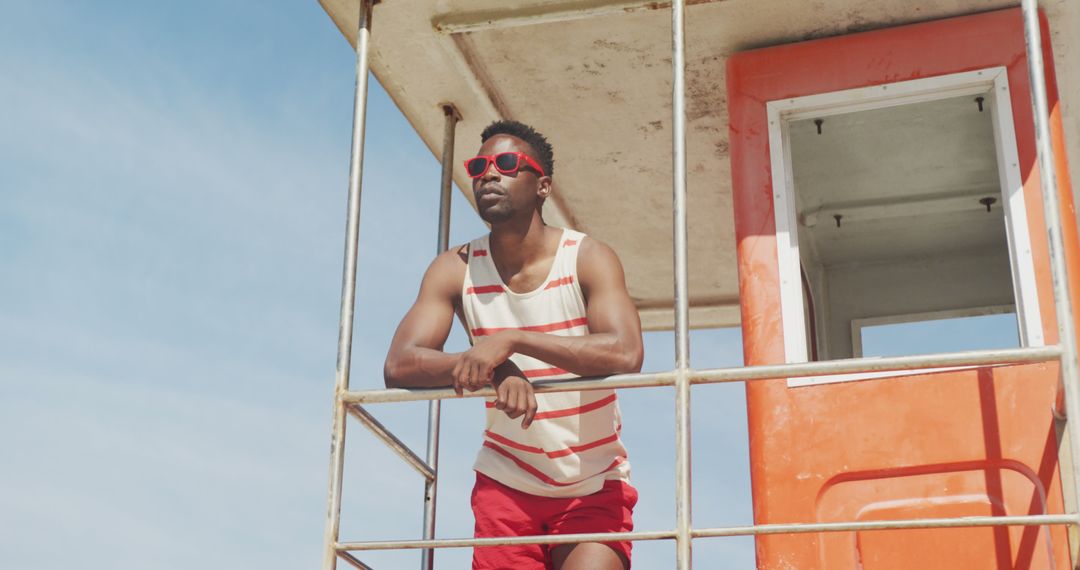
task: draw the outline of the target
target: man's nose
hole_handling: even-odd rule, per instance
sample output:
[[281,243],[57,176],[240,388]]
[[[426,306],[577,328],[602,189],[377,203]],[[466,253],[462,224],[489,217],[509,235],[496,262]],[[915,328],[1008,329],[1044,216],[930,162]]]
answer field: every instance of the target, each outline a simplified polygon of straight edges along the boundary
[[490,180],[500,180],[502,175],[497,169],[495,165],[494,161],[490,161],[487,166],[486,170],[480,178],[485,181]]

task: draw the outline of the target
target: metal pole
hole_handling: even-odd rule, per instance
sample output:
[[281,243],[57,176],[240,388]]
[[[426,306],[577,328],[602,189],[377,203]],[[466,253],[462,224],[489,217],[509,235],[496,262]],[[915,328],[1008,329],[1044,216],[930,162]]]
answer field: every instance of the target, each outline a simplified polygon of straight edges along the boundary
[[[397,550],[432,548],[462,548],[482,546],[496,546],[542,544],[550,545],[583,543],[588,542],[611,542],[631,540],[638,541],[671,539],[675,537],[674,531],[646,531],[603,533],[561,534],[518,536],[509,536],[486,538],[470,538],[423,540],[396,540],[349,542],[340,544],[339,548],[343,551]],[[505,570],[518,570],[512,567]]]
[[[790,534],[821,533],[908,529],[1067,525],[1078,525],[1077,514],[1047,515],[973,516],[967,517],[801,523],[785,523],[700,529],[693,531],[692,536],[696,538]],[[677,538],[677,532],[672,530],[607,533],[597,533],[480,538],[424,540],[391,540],[342,543],[338,546],[342,552],[353,551],[394,550],[433,548],[464,548],[469,547],[538,544],[573,544],[586,542],[639,541],[664,540]]]
[[444,252],[449,248],[449,240],[453,167],[456,126],[461,117],[456,108],[451,104],[443,104],[443,111],[445,116],[443,146],[441,160],[442,169],[441,176],[441,186],[439,216],[439,229],[437,251],[438,255]]
[[359,19],[356,40],[356,79],[354,97],[354,109],[347,206],[347,219],[342,288],[339,321],[339,331],[331,443],[327,518],[324,536],[322,570],[335,570],[337,560],[336,545],[339,534],[344,454],[346,411],[343,396],[348,391],[355,301],[356,270],[358,245],[367,93],[369,43],[373,0],[359,0]]
[[[1032,97],[1035,138],[1052,273],[1054,303],[1061,350],[1061,380],[1064,387],[1067,422],[1071,455],[1074,461],[1080,458],[1080,364],[1077,359],[1077,339],[1068,282],[1056,172],[1051,142],[1045,71],[1037,0],[1022,0],[1029,77]],[[1073,496],[1080,497],[1080,471],[1072,469]]]
[[684,32],[685,0],[675,0],[672,5],[673,125],[673,179],[674,279],[676,374],[675,384],[676,396],[676,569],[689,570],[692,565],[691,524],[691,472],[689,350],[689,330],[686,201],[685,85],[685,43]]
[[[445,118],[441,164],[442,168],[437,246],[437,255],[445,252],[449,246],[449,238],[453,165],[456,125],[459,118],[455,108],[448,104],[443,106]],[[435,534],[440,428],[441,400],[433,400],[429,403],[428,420],[427,463],[434,472],[434,476],[425,482],[423,535],[424,539],[433,539]],[[421,558],[421,570],[434,570],[434,549],[424,549]]]
[[[1062,350],[1056,345],[1051,346],[983,350],[952,353],[896,357],[865,358],[760,366],[691,370],[686,373],[691,384],[709,384],[868,372],[915,370],[943,367],[966,367],[1041,362],[1059,359]],[[570,380],[538,380],[533,383],[536,393],[549,393],[607,389],[622,389],[675,386],[677,371],[625,374],[604,377],[593,377]],[[451,388],[413,389],[385,389],[349,391],[343,397],[346,403],[368,404],[443,399],[492,397],[496,394],[491,387],[457,396]],[[896,376],[888,379],[895,382],[905,381],[916,376]]]
[[890,530],[901,529],[957,528],[1016,526],[1075,525],[1079,522],[1076,514],[1059,514],[1053,515],[985,516],[866,521],[810,523],[770,524],[697,530],[693,533],[695,537],[720,537],[754,535],[789,534],[798,534],[828,532]]
[[[659,373],[641,373],[581,379],[552,381],[542,380],[533,381],[535,393],[548,393],[593,390],[670,386],[674,385],[675,373],[670,371]],[[345,402],[365,404],[471,398],[496,397],[494,388],[488,387],[458,396],[452,388],[427,388],[360,390],[348,392],[345,396]]]

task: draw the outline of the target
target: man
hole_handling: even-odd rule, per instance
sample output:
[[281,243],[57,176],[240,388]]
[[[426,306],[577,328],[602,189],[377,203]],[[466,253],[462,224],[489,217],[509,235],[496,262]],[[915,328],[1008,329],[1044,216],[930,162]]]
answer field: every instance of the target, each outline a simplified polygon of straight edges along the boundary
[[[545,226],[541,206],[552,191],[553,153],[548,141],[528,125],[500,120],[484,130],[478,156],[465,161],[478,211],[491,228],[490,234],[438,256],[425,273],[417,300],[396,331],[385,364],[386,386],[405,388],[451,386],[460,394],[493,385],[498,396],[487,402],[487,420],[483,445],[474,466],[477,478],[472,497],[477,537],[631,531],[636,492],[629,484],[629,465],[619,434],[621,423],[614,390],[535,394],[530,379],[563,379],[640,371],[643,354],[639,317],[626,289],[622,266],[611,248],[578,232]],[[490,569],[618,570],[630,568],[630,542],[484,547],[474,549],[473,570]],[[442,352],[455,312],[467,329],[473,346],[461,354]]]

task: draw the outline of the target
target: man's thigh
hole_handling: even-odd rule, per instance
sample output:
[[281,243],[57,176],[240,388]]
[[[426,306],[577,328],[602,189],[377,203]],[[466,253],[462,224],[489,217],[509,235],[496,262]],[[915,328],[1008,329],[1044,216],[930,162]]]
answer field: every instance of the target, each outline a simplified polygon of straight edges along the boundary
[[624,554],[603,543],[562,544],[551,549],[551,557],[554,570],[625,570],[629,567],[629,563]]
[[[632,512],[638,498],[636,490],[628,484],[616,481],[608,481],[600,492],[570,500],[565,510],[547,522],[549,534],[563,534],[629,532],[633,530]],[[551,550],[553,566],[556,570],[622,570],[629,567],[632,545],[629,541],[604,543],[586,543],[578,545],[562,545]]]

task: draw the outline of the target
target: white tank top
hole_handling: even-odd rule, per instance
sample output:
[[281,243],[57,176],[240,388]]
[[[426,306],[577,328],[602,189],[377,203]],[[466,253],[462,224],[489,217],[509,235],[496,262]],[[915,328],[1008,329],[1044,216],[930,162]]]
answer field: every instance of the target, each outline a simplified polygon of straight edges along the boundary
[[[510,487],[529,494],[550,497],[571,497],[588,495],[600,491],[605,480],[629,480],[630,468],[620,434],[621,422],[616,393],[612,390],[537,394],[538,411],[530,428],[521,429],[521,418],[513,420],[494,407],[492,398],[487,403],[484,441],[474,466],[475,470]],[[516,293],[504,284],[489,253],[489,236],[470,241],[467,268],[462,291],[462,304],[471,342],[503,329],[519,329],[563,336],[580,336],[588,333],[585,303],[577,275],[577,256],[584,234],[565,229],[549,275],[533,292]],[[578,376],[529,356],[514,353],[510,358],[530,380],[572,379]]]

